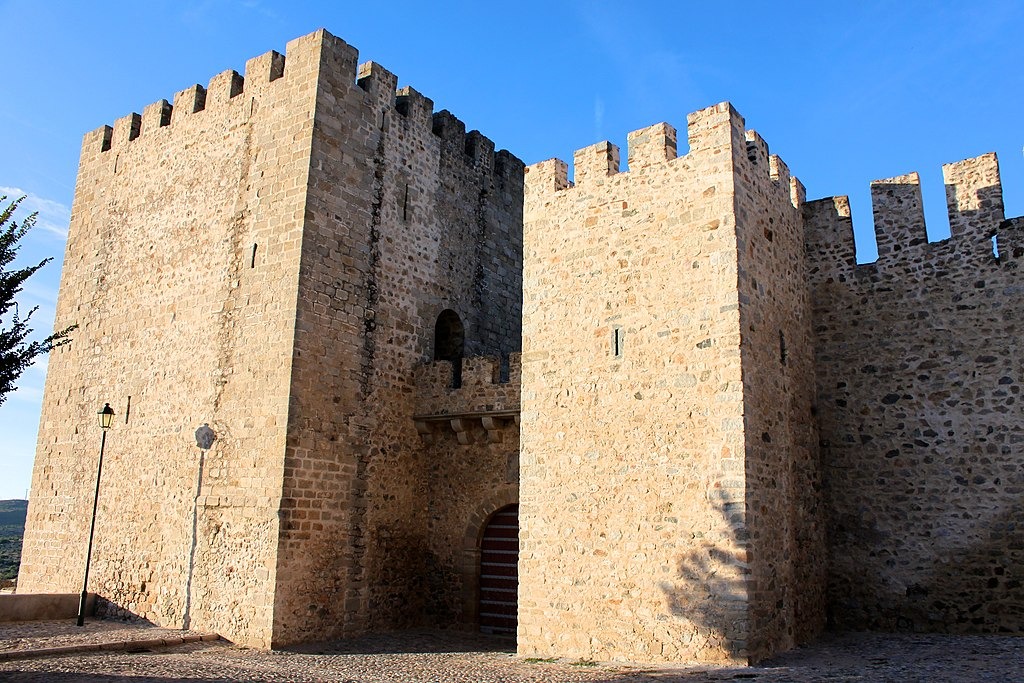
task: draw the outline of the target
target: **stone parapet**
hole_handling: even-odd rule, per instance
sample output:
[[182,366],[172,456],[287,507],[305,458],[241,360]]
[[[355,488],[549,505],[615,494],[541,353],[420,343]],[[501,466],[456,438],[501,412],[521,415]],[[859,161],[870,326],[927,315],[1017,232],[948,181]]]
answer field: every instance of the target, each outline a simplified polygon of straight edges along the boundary
[[853,277],[870,280],[881,277],[895,281],[914,278],[929,273],[944,276],[960,271],[977,272],[979,268],[1014,267],[1022,255],[1013,249],[999,247],[1012,243],[1016,235],[1014,222],[1004,220],[1002,188],[996,154],[990,153],[942,166],[951,237],[930,243],[926,230],[919,173],[915,172],[871,182],[871,193],[878,258],[872,263],[856,264],[852,217],[847,196],[831,197],[808,202],[804,214],[808,262],[812,284],[849,281]]
[[993,153],[943,166],[951,236],[939,242],[928,242],[917,172],[876,181],[871,186],[879,260],[856,265],[849,203],[844,196],[809,202],[805,210],[808,267],[812,287],[817,409],[829,523],[830,568],[827,587],[831,618],[840,628],[964,632],[1020,631],[1019,615],[1024,607],[1022,533],[1012,520],[1020,516],[1021,478],[1017,475],[1024,436],[1020,416],[1022,287],[1020,267],[1024,218],[1005,220],[997,159]]
[[519,353],[510,354],[508,365],[508,381],[501,381],[501,365],[499,357],[475,357],[462,360],[460,386],[454,386],[453,363],[449,361],[436,361],[419,366],[415,372],[417,391],[416,415],[412,416],[418,432],[427,443],[432,443],[438,431],[453,430],[462,444],[471,443],[473,426],[482,426],[487,432],[488,441],[493,443],[502,441],[502,430],[508,427],[517,426],[519,422],[521,362]]

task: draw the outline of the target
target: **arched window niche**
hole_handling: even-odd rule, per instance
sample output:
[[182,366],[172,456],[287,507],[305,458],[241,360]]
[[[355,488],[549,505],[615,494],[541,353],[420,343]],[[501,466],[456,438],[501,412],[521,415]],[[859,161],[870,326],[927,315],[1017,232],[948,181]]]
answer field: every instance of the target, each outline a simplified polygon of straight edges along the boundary
[[438,317],[435,325],[434,348],[434,360],[443,360],[450,361],[452,365],[452,387],[457,388],[461,386],[462,378],[462,359],[464,355],[464,326],[458,314],[450,309],[445,309]]

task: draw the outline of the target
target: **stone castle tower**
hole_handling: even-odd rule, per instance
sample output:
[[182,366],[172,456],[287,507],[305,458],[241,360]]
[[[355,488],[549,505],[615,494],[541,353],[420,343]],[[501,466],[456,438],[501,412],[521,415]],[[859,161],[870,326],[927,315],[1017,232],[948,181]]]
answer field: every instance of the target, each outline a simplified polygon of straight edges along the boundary
[[[80,584],[96,472],[94,412],[106,401],[118,412],[104,463],[90,587],[106,612],[217,632],[237,642],[266,647],[426,623],[516,633],[520,654],[643,660],[753,661],[814,637],[824,626],[1017,631],[1024,606],[1024,539],[1012,519],[1022,511],[1024,422],[1018,403],[1024,360],[1019,344],[1024,220],[1005,221],[994,154],[945,167],[953,238],[927,243],[916,174],[873,183],[880,261],[857,266],[846,198],[806,202],[802,185],[727,103],[690,115],[683,151],[667,123],[630,134],[627,173],[610,142],[577,152],[573,184],[557,159],[527,167],[443,110],[374,63],[357,66],[356,50],[322,30],[248,62],[244,77],[230,71],[85,136],[57,313],[57,327],[78,323],[73,343],[51,357],[19,583],[20,592],[75,592]],[[216,437],[207,449],[193,435],[206,424]]]

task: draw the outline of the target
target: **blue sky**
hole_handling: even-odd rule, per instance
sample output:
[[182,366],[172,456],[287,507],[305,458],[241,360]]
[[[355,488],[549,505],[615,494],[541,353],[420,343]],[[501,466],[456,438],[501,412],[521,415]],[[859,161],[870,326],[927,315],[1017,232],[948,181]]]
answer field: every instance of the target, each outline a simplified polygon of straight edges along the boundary
[[[999,153],[1008,216],[1024,215],[1024,3],[1014,0],[862,2],[579,2],[272,2],[268,0],[199,0],[108,2],[0,1],[0,25],[6,29],[0,48],[4,90],[0,105],[0,194],[29,194],[25,206],[40,211],[40,227],[23,242],[24,262],[55,255],[56,261],[31,279],[20,297],[23,305],[38,305],[37,330],[50,330],[82,134],[232,67],[242,72],[246,59],[272,49],[283,51],[287,41],[323,26],[359,49],[361,59],[379,62],[418,90],[529,163],[556,156],[570,161],[573,150],[607,138],[624,148],[627,132],[664,120],[684,130],[686,113],[729,99],[807,186],[810,199],[844,193],[852,198],[860,261],[874,260],[868,182],[916,170],[921,173],[931,240],[948,236],[940,164],[992,151]],[[0,498],[23,497],[29,486],[46,362],[26,372],[17,391],[0,407]]]

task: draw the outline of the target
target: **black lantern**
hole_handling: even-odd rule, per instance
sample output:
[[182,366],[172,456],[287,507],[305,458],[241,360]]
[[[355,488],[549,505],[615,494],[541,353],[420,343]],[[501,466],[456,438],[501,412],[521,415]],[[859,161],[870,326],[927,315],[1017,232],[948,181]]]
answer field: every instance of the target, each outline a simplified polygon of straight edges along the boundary
[[105,403],[103,409],[98,412],[99,420],[101,429],[106,430],[110,428],[114,417],[114,412],[109,403]]
[[98,413],[101,432],[101,443],[98,462],[94,500],[86,557],[82,593],[81,591],[77,622],[78,627],[84,625],[89,569],[94,536],[96,516],[106,438],[107,432],[112,424],[114,413],[108,402]]

